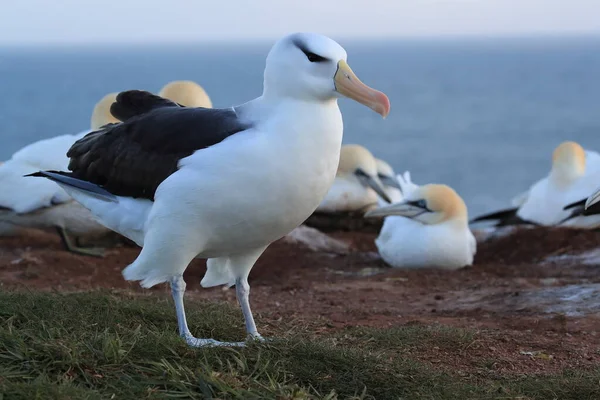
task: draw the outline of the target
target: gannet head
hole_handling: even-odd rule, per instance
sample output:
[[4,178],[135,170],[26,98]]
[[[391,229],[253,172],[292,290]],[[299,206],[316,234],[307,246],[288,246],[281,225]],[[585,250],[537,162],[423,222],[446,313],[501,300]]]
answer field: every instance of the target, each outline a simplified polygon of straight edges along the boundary
[[426,225],[438,224],[451,221],[466,225],[468,224],[468,217],[466,205],[460,196],[451,188],[445,185],[435,184],[430,184],[419,187],[406,195],[408,196],[401,202],[372,210],[366,213],[364,217],[382,217],[395,215],[402,216],[416,220]]
[[358,181],[358,183],[366,188],[371,188],[384,200],[389,203],[390,201],[389,197],[385,192],[377,175],[377,166],[374,158],[370,151],[359,145],[352,144],[342,146],[340,154],[340,160],[336,176],[348,178]]
[[380,159],[376,158],[375,159],[377,171],[377,175],[379,179],[383,185],[395,188],[401,191],[402,190],[395,173],[392,167],[386,162]]
[[91,118],[91,130],[97,130],[101,127],[107,124],[112,123],[118,123],[121,122],[114,117],[110,112],[110,108],[112,104],[116,101],[116,97],[118,93],[109,93],[102,98],[95,106]]
[[557,146],[553,153],[552,160],[552,167],[551,174],[559,183],[566,184],[570,183],[585,174],[586,162],[586,158],[585,151],[578,143],[570,141],[566,141]]
[[264,75],[264,96],[271,93],[306,101],[330,101],[342,96],[350,98],[372,109],[384,117],[388,115],[390,108],[390,102],[386,95],[362,83],[348,66],[346,51],[335,41],[325,36],[313,33],[295,33],[279,40],[272,48],[267,57]]
[[182,80],[178,81],[173,81],[168,83],[160,90],[159,95],[160,96],[168,99],[186,107],[195,107],[212,108],[212,103],[210,98],[202,87],[198,84],[192,81],[186,80]]

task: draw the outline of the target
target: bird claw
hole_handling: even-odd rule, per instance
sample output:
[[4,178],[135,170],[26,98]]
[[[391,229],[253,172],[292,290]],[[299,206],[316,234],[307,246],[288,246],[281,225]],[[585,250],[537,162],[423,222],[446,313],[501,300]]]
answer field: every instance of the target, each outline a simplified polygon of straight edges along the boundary
[[253,341],[257,342],[262,343],[272,342],[274,340],[271,338],[265,338],[261,335],[259,333],[256,333],[252,334],[248,334],[247,338],[247,342],[251,342]]
[[190,335],[186,335],[184,338],[187,344],[191,347],[201,348],[204,347],[244,347],[246,344],[243,342],[223,342],[212,339],[196,338]]

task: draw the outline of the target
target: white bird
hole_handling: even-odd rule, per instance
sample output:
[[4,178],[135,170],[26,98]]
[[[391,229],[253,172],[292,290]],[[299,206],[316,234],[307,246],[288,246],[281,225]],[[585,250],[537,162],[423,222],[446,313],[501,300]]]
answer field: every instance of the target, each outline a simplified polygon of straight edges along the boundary
[[201,283],[204,287],[235,284],[237,297],[244,316],[249,337],[261,340],[250,309],[248,276],[253,265],[269,244],[285,235],[301,224],[317,207],[333,182],[338,163],[342,138],[342,117],[336,100],[341,96],[349,97],[371,108],[385,117],[389,112],[389,100],[384,94],[368,87],[359,80],[347,64],[345,50],[333,40],[317,34],[301,33],[284,37],[275,44],[267,56],[262,95],[248,103],[228,109],[186,108],[146,92],[132,91],[120,93],[110,110],[122,123],[90,134],[76,143],[69,151],[71,172],[40,172],[35,176],[45,176],[60,183],[73,197],[96,215],[103,224],[142,245],[140,256],[122,272],[126,280],[140,280],[143,287],[150,287],[163,282],[170,282],[177,315],[180,335],[193,346],[244,345],[196,338],[189,331],[184,313],[183,296],[186,285],[182,275],[192,258],[208,258],[207,271]]
[[426,268],[430,267],[453,270],[472,265],[476,249],[476,240],[468,226],[467,208],[461,197],[452,189],[446,185],[430,184],[418,187],[410,191],[404,191],[404,200],[398,203],[385,206],[366,212],[365,217],[386,217],[381,231],[376,241],[378,251],[385,262],[394,268]]
[[377,200],[379,207],[391,203],[397,203],[403,199],[401,188],[393,168],[385,161],[377,158],[375,158],[377,170],[377,175],[383,187],[383,189],[390,201],[387,202],[379,196]]
[[316,211],[322,213],[344,212],[361,210],[365,210],[377,206],[378,195],[389,204],[390,200],[383,188],[378,176],[377,165],[375,159],[369,150],[362,146],[353,144],[343,146],[341,150],[339,164],[334,182]]
[[181,80],[177,81],[172,81],[165,85],[159,92],[159,96],[170,100],[182,105],[189,107],[197,107],[212,108],[212,103],[210,98],[204,89],[200,85],[195,82],[187,80]]
[[[23,176],[44,169],[62,170],[67,168],[69,161],[66,154],[71,145],[91,131],[89,130],[73,135],[63,135],[38,141],[28,145],[15,153],[10,159],[0,166],[0,231],[4,234],[18,233],[23,228],[45,229],[52,228],[57,230],[67,250],[75,253],[87,255],[101,255],[101,250],[78,247],[71,236],[93,235],[107,232],[106,228],[97,222],[90,212],[72,199],[62,188],[50,181],[33,180]],[[109,107],[116,98],[116,93],[110,93],[102,98],[95,106],[91,118],[91,130],[99,129],[103,125],[118,121],[110,114]]]
[[575,142],[568,141],[562,143],[554,150],[552,158],[552,167],[548,175],[531,186],[529,190],[513,199],[513,208],[480,216],[472,220],[471,223],[489,220],[498,220],[496,226],[524,224],[529,224],[545,226],[562,226],[574,228],[592,229],[600,226],[600,216],[588,216],[580,215],[568,209],[574,203],[586,198],[594,191],[600,181],[600,154],[593,151],[585,150]]

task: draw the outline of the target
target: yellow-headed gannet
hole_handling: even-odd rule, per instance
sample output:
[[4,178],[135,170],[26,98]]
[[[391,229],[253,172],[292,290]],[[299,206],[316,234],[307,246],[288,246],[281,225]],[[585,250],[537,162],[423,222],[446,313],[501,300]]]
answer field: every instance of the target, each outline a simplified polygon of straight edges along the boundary
[[552,165],[549,175],[533,184],[528,191],[515,197],[512,202],[515,207],[474,218],[471,223],[489,220],[497,220],[496,226],[526,224],[546,226],[565,226],[575,228],[592,229],[600,226],[600,216],[590,216],[578,215],[568,208],[574,203],[586,198],[594,191],[600,181],[600,154],[593,151],[586,151],[577,143],[569,141],[561,143],[554,151],[552,158]]
[[429,267],[454,270],[471,265],[476,251],[476,241],[468,226],[467,208],[461,197],[452,189],[445,185],[429,184],[404,192],[404,200],[398,203],[377,208],[366,213],[365,217],[386,217],[381,231],[376,241],[377,248],[384,261],[393,267],[400,268],[425,268]]

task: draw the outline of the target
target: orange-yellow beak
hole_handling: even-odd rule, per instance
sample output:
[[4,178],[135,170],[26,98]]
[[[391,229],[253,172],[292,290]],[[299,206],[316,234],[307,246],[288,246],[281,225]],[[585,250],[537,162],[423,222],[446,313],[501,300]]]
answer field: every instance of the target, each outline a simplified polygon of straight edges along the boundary
[[385,94],[370,87],[361,82],[346,62],[342,60],[338,62],[338,68],[334,77],[335,87],[337,92],[366,106],[378,113],[384,118],[390,113],[390,102],[388,98]]

